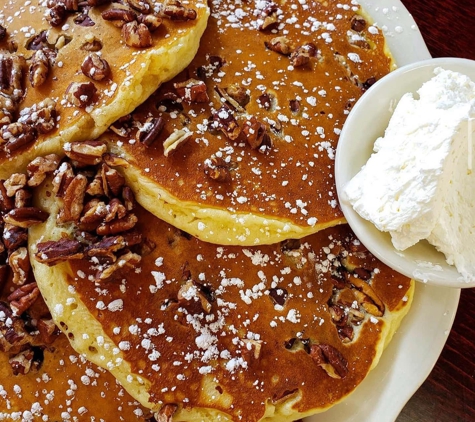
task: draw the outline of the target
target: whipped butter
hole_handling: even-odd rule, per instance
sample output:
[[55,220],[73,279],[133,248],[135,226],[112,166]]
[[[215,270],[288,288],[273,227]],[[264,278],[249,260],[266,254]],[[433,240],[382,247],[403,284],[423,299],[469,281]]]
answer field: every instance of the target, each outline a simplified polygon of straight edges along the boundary
[[396,250],[404,250],[425,238],[445,255],[448,263],[454,265],[467,282],[475,280],[475,171],[472,167],[472,156],[475,152],[473,144],[475,137],[475,83],[468,77],[459,73],[438,68],[433,78],[427,82],[417,91],[419,99],[415,98],[412,93],[405,94],[398,103],[383,137],[377,139],[374,146],[374,153],[358,174],[345,186],[343,197],[349,201],[357,213],[374,224],[381,231],[389,232]]

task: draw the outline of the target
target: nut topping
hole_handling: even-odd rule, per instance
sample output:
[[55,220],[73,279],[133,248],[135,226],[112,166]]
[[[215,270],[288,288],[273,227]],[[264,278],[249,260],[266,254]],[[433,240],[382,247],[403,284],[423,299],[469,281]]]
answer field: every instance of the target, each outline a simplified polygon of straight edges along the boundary
[[197,14],[194,9],[188,8],[182,5],[180,1],[176,0],[168,0],[165,5],[163,11],[162,10],[163,15],[173,20],[183,21],[194,20],[197,18]]
[[24,312],[31,307],[31,306],[36,300],[40,294],[38,287],[36,282],[32,283],[26,284],[20,287],[8,296],[7,300],[10,302],[10,306],[13,312],[13,316],[20,316]]
[[65,261],[75,259],[83,259],[84,256],[82,244],[78,241],[65,238],[62,238],[57,241],[48,241],[37,244],[37,250],[35,257],[39,262],[50,266]]
[[188,132],[184,130],[176,130],[163,142],[164,150],[164,155],[167,157],[172,154],[180,147],[186,143],[192,136],[194,132]]
[[293,45],[290,42],[287,37],[281,36],[280,37],[276,37],[270,40],[270,42],[266,41],[264,43],[266,47],[268,49],[283,55],[286,56],[290,56],[294,49]]
[[47,98],[29,108],[21,110],[18,122],[26,124],[32,127],[42,134],[52,131],[56,126],[56,119],[57,115],[56,110],[56,101],[50,98]]
[[133,11],[129,9],[112,8],[106,10],[101,13],[102,18],[107,21],[111,21],[117,26],[122,28],[125,23],[134,22],[137,18],[137,14]]
[[84,83],[72,82],[68,87],[66,91],[66,97],[69,102],[76,106],[81,108],[85,108],[93,102],[97,89],[93,83],[91,82]]
[[212,119],[212,127],[215,128],[220,129],[226,137],[232,140],[236,140],[239,136],[241,132],[241,129],[238,124],[235,118],[230,110],[223,106],[213,114]]
[[271,140],[267,132],[265,125],[257,121],[256,117],[252,117],[244,124],[242,132],[246,135],[246,139],[248,143],[252,149],[258,149],[263,152],[271,146]]
[[36,129],[24,123],[19,122],[15,122],[5,126],[1,129],[0,136],[0,144],[3,140],[3,148],[7,153],[11,153],[19,149],[24,146],[28,145],[34,142],[37,138],[38,134]]
[[26,282],[27,278],[30,268],[30,263],[28,255],[28,251],[26,247],[21,247],[11,253],[8,259],[8,263],[12,269],[13,273],[13,283],[17,285],[22,285]]
[[123,25],[122,30],[122,35],[126,44],[131,47],[140,48],[146,48],[151,46],[153,42],[151,34],[149,28],[145,24],[141,23],[140,24],[134,20]]
[[96,53],[93,52],[88,55],[83,62],[81,66],[81,69],[84,75],[95,81],[101,81],[110,77],[111,73],[111,70],[108,62]]
[[33,55],[31,61],[29,72],[29,79],[32,86],[35,87],[41,86],[46,80],[50,69],[50,66],[48,58],[42,50],[37,50]]
[[205,103],[209,101],[206,85],[203,81],[195,79],[189,79],[186,81],[178,83],[174,83],[174,87],[179,95],[183,101],[189,104],[196,103]]
[[311,43],[306,44],[298,47],[291,53],[290,58],[291,64],[295,67],[300,67],[304,66],[310,62],[310,58],[317,56],[317,49],[315,45]]
[[102,156],[107,150],[107,145],[100,141],[85,141],[83,142],[73,142],[67,145],[64,149],[65,153],[70,159],[79,163],[82,165],[94,165],[99,164],[102,160]]
[[48,213],[38,208],[32,207],[26,207],[22,208],[16,208],[12,210],[3,216],[5,223],[22,228],[28,228],[33,225],[41,223],[45,221],[48,217]]
[[164,404],[155,416],[155,418],[157,422],[172,422],[173,420],[173,416],[176,412],[178,408],[179,407],[175,404]]
[[33,187],[39,186],[45,179],[48,174],[50,174],[56,170],[59,164],[60,158],[55,154],[51,154],[44,157],[38,157],[28,164],[27,168],[28,182],[27,181],[28,186]]
[[148,119],[144,125],[140,127],[136,134],[136,139],[140,142],[149,147],[155,141],[162,131],[164,127],[165,123],[164,119],[161,117],[157,117],[159,118],[154,118]]
[[63,202],[63,207],[61,207],[57,220],[60,223],[73,222],[78,220],[81,214],[83,207],[83,203],[88,181],[84,175],[78,174],[70,182],[62,196]]
[[312,344],[310,347],[310,355],[315,361],[330,377],[340,379],[345,378],[348,373],[348,363],[342,354],[333,346],[326,344]]
[[205,167],[204,171],[207,176],[214,180],[218,182],[231,182],[231,174],[229,169],[229,165],[220,157],[213,156],[212,158],[205,161]]
[[136,10],[141,13],[146,14],[150,13],[152,10],[152,8],[148,0],[127,0],[127,4],[132,8]]

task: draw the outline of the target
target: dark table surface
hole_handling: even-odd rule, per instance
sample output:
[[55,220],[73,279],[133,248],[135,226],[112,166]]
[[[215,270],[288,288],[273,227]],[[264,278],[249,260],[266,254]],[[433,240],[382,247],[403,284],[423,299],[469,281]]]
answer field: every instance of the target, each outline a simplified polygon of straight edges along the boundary
[[[475,422],[475,289],[463,289],[459,306],[454,324],[444,349],[431,374],[407,404],[398,417],[397,422]],[[461,57],[475,60],[475,0],[403,0],[402,1],[417,23],[429,50],[433,57]]]

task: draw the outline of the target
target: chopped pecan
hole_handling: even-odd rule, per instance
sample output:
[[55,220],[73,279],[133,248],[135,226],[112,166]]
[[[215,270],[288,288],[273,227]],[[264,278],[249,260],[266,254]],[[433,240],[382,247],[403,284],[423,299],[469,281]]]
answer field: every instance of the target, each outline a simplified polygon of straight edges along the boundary
[[48,58],[45,53],[41,50],[36,50],[31,59],[31,63],[29,69],[29,79],[32,86],[35,87],[41,86],[46,80],[49,73],[50,68],[50,64]]
[[55,193],[57,197],[63,197],[68,186],[75,177],[72,167],[70,163],[64,162],[60,166],[56,172],[52,182],[53,186],[53,193]]
[[0,180],[0,211],[4,212],[8,212],[14,208],[15,208],[14,199],[11,197],[7,195],[7,190],[4,184],[5,182],[4,180]]
[[178,292],[177,297],[179,302],[186,302],[199,301],[200,305],[204,312],[208,314],[211,312],[212,306],[210,299],[202,291],[199,284],[190,279],[188,279],[181,287]]
[[315,362],[325,370],[330,377],[335,378],[345,378],[349,371],[348,368],[348,362],[340,352],[333,346],[326,344],[312,344],[310,347],[310,355]]
[[39,186],[45,179],[47,175],[55,171],[58,167],[60,159],[56,154],[50,154],[43,157],[37,157],[32,161],[28,164],[27,168],[28,182],[27,181],[28,186],[33,187]]
[[140,142],[147,146],[149,146],[155,141],[162,131],[165,124],[165,120],[161,117],[155,117],[148,119],[146,123],[140,127],[136,133],[136,139]]
[[207,176],[214,180],[218,182],[231,182],[231,175],[228,163],[220,157],[213,156],[212,158],[205,161],[204,171]]
[[90,8],[88,7],[84,7],[81,11],[81,13],[77,15],[74,19],[74,23],[80,26],[86,27],[90,27],[95,25],[95,23],[89,15],[89,12]]
[[116,170],[111,168],[107,165],[103,164],[101,169],[101,173],[103,182],[103,186],[105,195],[109,197],[115,197],[119,196],[124,185],[125,181],[124,177]]
[[167,157],[172,154],[180,147],[186,143],[192,136],[194,132],[188,132],[184,130],[176,130],[163,142],[164,150],[164,155]]
[[22,285],[26,282],[30,269],[30,262],[27,247],[21,247],[11,253],[8,258],[8,262],[13,272],[13,283],[17,285]]
[[33,143],[38,138],[38,134],[36,129],[24,123],[19,122],[16,122],[3,126],[0,133],[1,138],[4,142],[3,149],[9,153],[13,152],[26,145]]
[[258,102],[259,106],[266,110],[269,110],[274,107],[275,97],[271,94],[267,92],[266,92],[262,94],[257,98],[257,104]]
[[28,228],[33,225],[41,223],[45,221],[48,217],[48,213],[38,208],[34,207],[26,207],[22,208],[17,208],[12,210],[3,216],[5,223],[22,228]]
[[275,305],[284,306],[288,296],[288,292],[286,289],[282,288],[273,288],[269,289],[269,296],[272,300]]
[[81,230],[92,231],[96,230],[99,224],[105,219],[109,212],[106,204],[102,201],[97,198],[94,198],[88,202],[84,206],[83,213],[81,217],[79,222],[79,226]]
[[52,318],[40,318],[37,322],[37,327],[42,344],[48,345],[53,343],[58,334],[58,330]]
[[99,164],[102,160],[102,156],[107,150],[106,144],[100,141],[88,140],[89,141],[77,142],[73,142],[65,145],[64,150],[65,154],[72,160],[81,164],[82,165],[95,165]]
[[300,101],[296,100],[290,100],[289,103],[290,110],[294,113],[298,113],[300,110],[301,106]]
[[34,258],[39,262],[51,266],[64,261],[75,259],[84,259],[83,245],[79,241],[65,238],[62,238],[56,241],[50,241],[42,242],[37,244],[37,251]]
[[242,107],[244,107],[248,104],[250,100],[250,96],[246,89],[238,84],[232,84],[226,88],[225,89],[226,93],[233,99]]
[[225,107],[220,107],[212,116],[212,127],[219,129],[223,132],[226,137],[232,140],[236,140],[239,136],[241,132],[241,129],[231,111]]
[[126,44],[131,47],[138,48],[146,48],[150,47],[153,43],[152,35],[148,27],[142,23],[138,23],[135,19],[134,21],[125,23],[122,27],[122,35]]
[[176,412],[178,408],[177,404],[172,404],[168,403],[168,404],[163,405],[159,411],[155,414],[155,418],[157,422],[172,422],[173,420],[173,416]]
[[110,66],[107,61],[97,54],[98,53],[93,52],[88,55],[84,60],[81,66],[81,69],[84,75],[95,81],[101,81],[110,78],[111,72]]
[[174,87],[177,93],[185,103],[191,104],[194,103],[205,103],[209,101],[206,84],[203,81],[191,78],[183,82],[174,83]]
[[191,8],[188,8],[182,5],[180,1],[176,0],[168,0],[165,4],[162,11],[163,15],[167,17],[172,20],[184,21],[193,20],[197,19],[197,14],[195,10]]
[[105,235],[103,236],[115,235],[129,230],[133,228],[136,224],[138,220],[135,214],[128,214],[123,218],[114,220],[110,222],[105,223],[105,222],[98,226],[96,231],[98,235]]
[[138,16],[137,21],[141,24],[143,24],[147,26],[151,33],[155,31],[161,26],[162,22],[162,18],[156,15],[152,14],[142,14]]
[[109,222],[115,219],[120,219],[124,218],[127,214],[127,211],[125,207],[120,201],[118,198],[113,198],[109,203],[107,206],[107,214],[104,219],[104,222]]
[[6,191],[7,196],[12,197],[14,196],[17,191],[25,187],[27,180],[26,175],[22,173],[13,173],[8,179],[4,181],[4,184]]
[[252,149],[259,149],[260,151],[264,151],[271,147],[272,143],[270,138],[267,132],[265,125],[259,122],[256,118],[252,116],[249,120],[247,120],[243,126],[242,132],[246,135],[246,141],[248,142]]
[[107,279],[113,275],[113,273],[125,267],[133,268],[136,267],[141,260],[141,256],[137,254],[133,253],[129,251],[123,255],[122,255],[112,264],[103,270],[98,273],[96,278],[100,281]]
[[218,86],[215,86],[215,90],[218,94],[220,98],[220,101],[226,106],[228,106],[225,108],[231,108],[236,111],[243,112],[245,112],[245,110],[234,98],[230,96],[226,90]]
[[38,287],[36,282],[23,285],[10,294],[7,299],[10,303],[11,308],[14,316],[19,316],[23,314],[27,309],[29,309],[36,300],[40,294]]
[[67,187],[62,197],[63,201],[63,205],[60,210],[57,217],[58,223],[75,222],[79,220],[84,205],[83,203],[88,181],[84,175],[78,173],[71,181]]
[[272,30],[278,28],[278,17],[277,13],[278,11],[278,7],[276,3],[270,2],[263,10],[261,14],[261,21],[258,29],[262,31],[267,30]]
[[34,352],[32,348],[27,349],[22,351],[17,354],[9,359],[9,363],[12,369],[12,373],[16,376],[21,374],[22,375],[29,373],[33,363],[34,356]]
[[382,316],[385,311],[385,306],[384,304],[370,285],[365,281],[359,278],[354,277],[351,273],[348,273],[348,281],[352,284],[365,295],[374,303],[374,306],[366,300],[363,300],[362,306],[369,312],[376,316]]
[[310,62],[310,58],[316,56],[317,50],[316,46],[312,43],[308,43],[298,47],[291,53],[290,58],[291,64],[295,67],[300,67],[304,66]]
[[79,10],[79,1],[81,0],[50,0],[50,4],[63,4],[68,12],[74,12]]
[[370,77],[364,82],[363,82],[362,86],[363,90],[368,90],[371,86],[375,84],[377,80],[375,77]]
[[47,98],[29,108],[25,108],[21,110],[18,122],[26,124],[35,128],[40,133],[44,134],[53,130],[56,126],[56,120],[57,116],[56,107],[56,101],[50,98]]
[[135,207],[136,202],[134,194],[132,190],[129,186],[124,186],[122,190],[122,196],[123,202],[125,207],[128,212],[132,211]]
[[86,51],[91,52],[95,52],[100,51],[103,47],[102,42],[94,37],[90,37],[92,38],[86,40],[81,46],[80,49]]
[[69,102],[74,105],[81,108],[85,108],[93,102],[97,89],[92,82],[79,83],[81,82],[72,82],[68,87],[66,91],[66,97]]
[[100,196],[104,195],[104,189],[103,184],[102,173],[103,172],[99,171],[98,172],[91,182],[88,185],[86,189],[86,193],[91,196]]
[[361,16],[360,15],[356,15],[352,18],[351,23],[351,29],[357,32],[359,32],[363,31],[366,27],[367,23],[365,19]]
[[283,55],[289,57],[294,50],[293,46],[288,38],[284,36],[275,37],[268,41],[263,42],[268,49]]

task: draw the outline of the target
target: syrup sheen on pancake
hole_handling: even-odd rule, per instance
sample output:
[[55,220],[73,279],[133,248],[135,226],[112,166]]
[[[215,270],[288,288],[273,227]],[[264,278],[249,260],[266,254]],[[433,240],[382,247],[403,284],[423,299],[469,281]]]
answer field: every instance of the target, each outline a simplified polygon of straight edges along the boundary
[[[140,404],[159,412],[174,408],[173,420],[270,421],[290,421],[325,410],[351,393],[377,363],[384,349],[410,306],[413,292],[413,282],[389,269],[369,254],[345,225],[327,229],[296,242],[253,247],[221,246],[203,242],[161,221],[139,207],[135,212],[138,218],[136,229],[157,247],[143,258],[135,269],[116,273],[114,279],[98,281],[95,275],[102,264],[97,260],[73,260],[50,266],[32,260],[35,277],[56,323],[67,335],[75,349],[93,362],[108,369]],[[46,185],[37,200],[52,212],[48,221],[30,229],[30,252],[33,257],[38,243],[70,236],[69,228],[56,225],[57,205],[48,193],[52,186]],[[320,349],[329,353],[325,359],[319,353]]]
[[[0,4],[0,128],[2,132],[0,139],[0,177],[7,178],[12,172],[24,170],[24,166],[36,156],[59,151],[66,142],[93,139],[105,131],[110,124],[139,105],[164,81],[176,75],[190,62],[196,53],[201,35],[206,27],[209,10],[205,0],[191,0],[186,2],[186,8],[196,11],[196,18],[187,20],[178,20],[159,17],[162,21],[159,27],[151,33],[150,45],[145,47],[128,46],[120,27],[126,23],[121,19],[104,20],[102,13],[125,9],[136,21],[158,16],[165,4],[178,2],[159,2],[152,0],[146,2],[124,1],[43,1],[8,0]],[[38,128],[38,139],[32,142],[26,135],[13,147],[10,142],[12,130],[3,130],[9,125],[4,122],[16,122],[20,119],[26,121],[30,127],[45,121],[53,126]],[[67,91],[71,83],[95,85],[96,92],[87,105],[76,105]],[[91,72],[92,78],[82,71],[83,64],[90,55],[96,55],[108,63],[110,74],[101,80],[94,80],[100,72]],[[53,9],[65,19],[53,27],[48,21]],[[146,3],[151,7],[141,12],[129,5],[140,6]],[[33,82],[31,76],[39,68],[37,79],[45,79],[43,83]],[[53,113],[45,107],[45,101],[55,104]],[[79,93],[75,101],[81,101],[89,96]],[[42,53],[34,62],[33,56]],[[18,65],[12,67],[12,60]]]
[[[345,220],[338,206],[333,176],[334,155],[340,131],[351,107],[372,83],[390,71],[393,63],[386,49],[383,35],[354,1],[251,2],[215,1],[211,3],[211,16],[197,55],[189,67],[172,81],[163,85],[146,103],[129,116],[120,119],[104,137],[112,149],[131,163],[123,171],[139,202],[160,218],[201,239],[219,244],[268,244],[288,238],[299,238]],[[164,127],[151,145],[139,141],[150,123],[161,118]],[[251,146],[249,139],[261,136],[264,144]],[[277,22],[268,26],[269,19]]]

